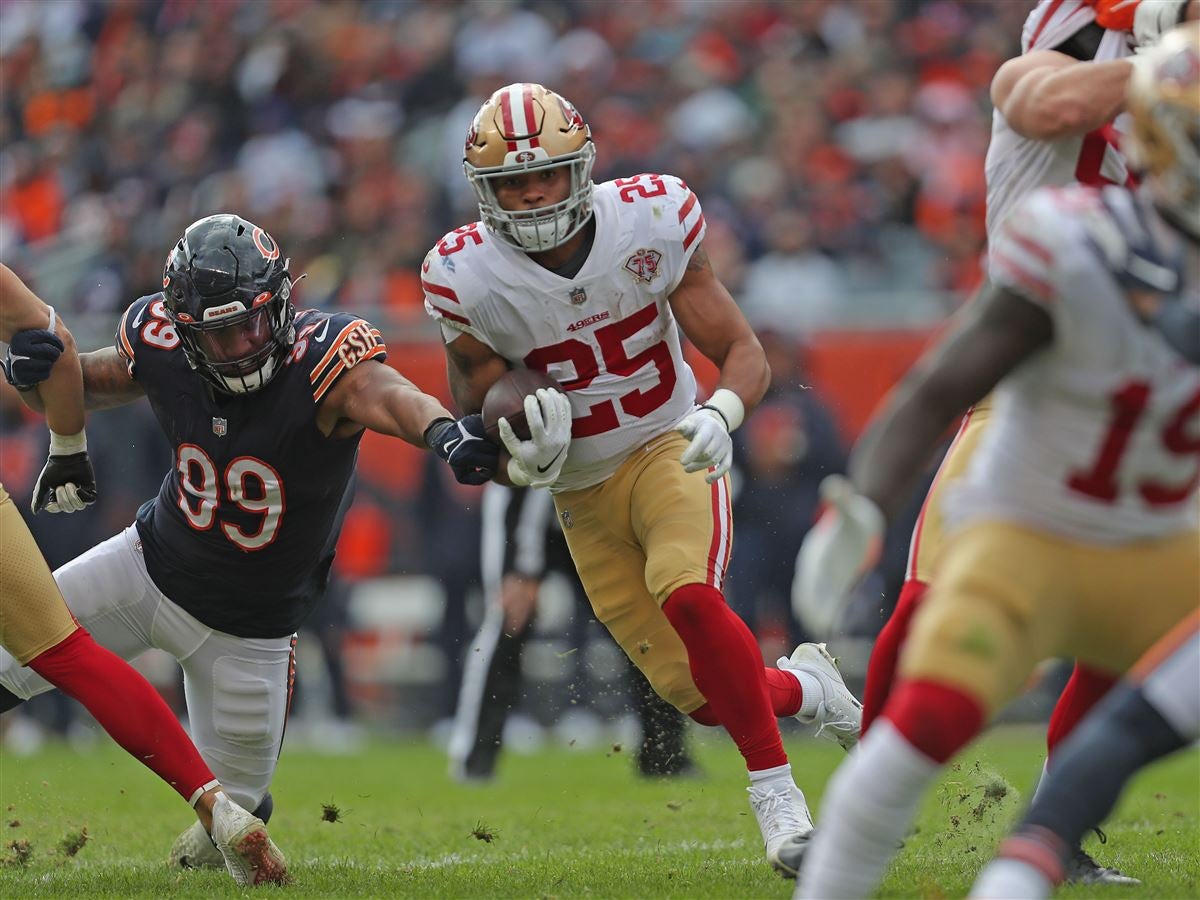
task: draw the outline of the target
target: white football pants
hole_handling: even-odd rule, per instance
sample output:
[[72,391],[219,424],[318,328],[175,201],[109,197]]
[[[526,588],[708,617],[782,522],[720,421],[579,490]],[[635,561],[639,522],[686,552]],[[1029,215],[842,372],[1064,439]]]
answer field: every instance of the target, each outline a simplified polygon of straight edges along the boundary
[[[133,525],[55,571],[54,576],[70,610],[100,645],[129,661],[153,647],[174,655],[183,668],[191,739],[233,800],[248,810],[255,810],[269,789],[281,747],[292,679],[295,636],[266,639],[236,637],[209,628],[158,591],[147,573],[136,529]],[[0,684],[24,700],[53,688],[50,684],[0,649]],[[231,587],[229,603],[241,602],[235,587]]]

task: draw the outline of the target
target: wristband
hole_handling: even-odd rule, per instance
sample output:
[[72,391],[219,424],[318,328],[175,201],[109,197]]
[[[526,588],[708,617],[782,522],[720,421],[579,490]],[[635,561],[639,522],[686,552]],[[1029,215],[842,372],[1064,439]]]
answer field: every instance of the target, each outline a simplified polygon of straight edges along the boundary
[[86,452],[86,434],[84,430],[72,435],[61,435],[50,430],[50,447],[49,452],[51,456],[64,456],[79,453]]
[[722,388],[715,391],[701,407],[718,413],[726,425],[727,431],[731,433],[741,425],[745,416],[745,406],[740,397],[733,391]]

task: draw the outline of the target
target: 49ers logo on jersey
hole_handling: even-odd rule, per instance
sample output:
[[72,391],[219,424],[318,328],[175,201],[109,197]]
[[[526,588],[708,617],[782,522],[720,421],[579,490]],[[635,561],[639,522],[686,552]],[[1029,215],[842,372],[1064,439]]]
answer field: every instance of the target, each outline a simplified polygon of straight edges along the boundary
[[662,256],[660,252],[650,249],[640,248],[626,260],[624,268],[630,272],[638,282],[650,283],[659,273],[659,266]]

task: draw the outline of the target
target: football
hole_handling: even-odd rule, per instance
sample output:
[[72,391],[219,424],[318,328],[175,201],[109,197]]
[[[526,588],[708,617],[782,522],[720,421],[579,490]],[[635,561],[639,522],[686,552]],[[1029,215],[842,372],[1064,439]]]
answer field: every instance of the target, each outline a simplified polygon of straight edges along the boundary
[[518,438],[522,440],[530,440],[530,433],[524,410],[524,398],[540,388],[553,388],[561,390],[559,383],[544,373],[536,370],[526,369],[513,369],[501,376],[489,389],[485,397],[482,409],[482,416],[486,432],[489,438],[499,443],[498,419],[506,418]]

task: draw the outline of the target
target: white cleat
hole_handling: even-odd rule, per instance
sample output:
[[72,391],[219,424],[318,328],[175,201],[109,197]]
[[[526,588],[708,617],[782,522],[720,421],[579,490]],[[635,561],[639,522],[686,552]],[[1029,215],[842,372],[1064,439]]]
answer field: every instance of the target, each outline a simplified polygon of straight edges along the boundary
[[200,822],[196,821],[177,837],[172,846],[167,864],[173,867],[203,869],[207,868],[218,869],[226,866],[222,855]]
[[764,842],[767,860],[777,872],[788,878],[794,879],[814,833],[814,827],[803,793],[793,783],[781,788],[773,788],[753,786],[748,789],[751,805],[759,825]]
[[271,883],[286,884],[288,880],[286,860],[270,838],[264,822],[238,805],[222,793],[217,796],[213,809],[212,837],[225,863],[226,868],[237,884],[249,886]]
[[805,717],[798,714],[794,717],[801,723],[818,725],[816,734],[835,740],[847,751],[857,744],[860,735],[863,707],[846,686],[834,659],[828,652],[824,643],[805,643],[799,645],[789,658],[781,657],[777,663],[778,668],[811,675],[822,685],[823,696],[814,715]]

